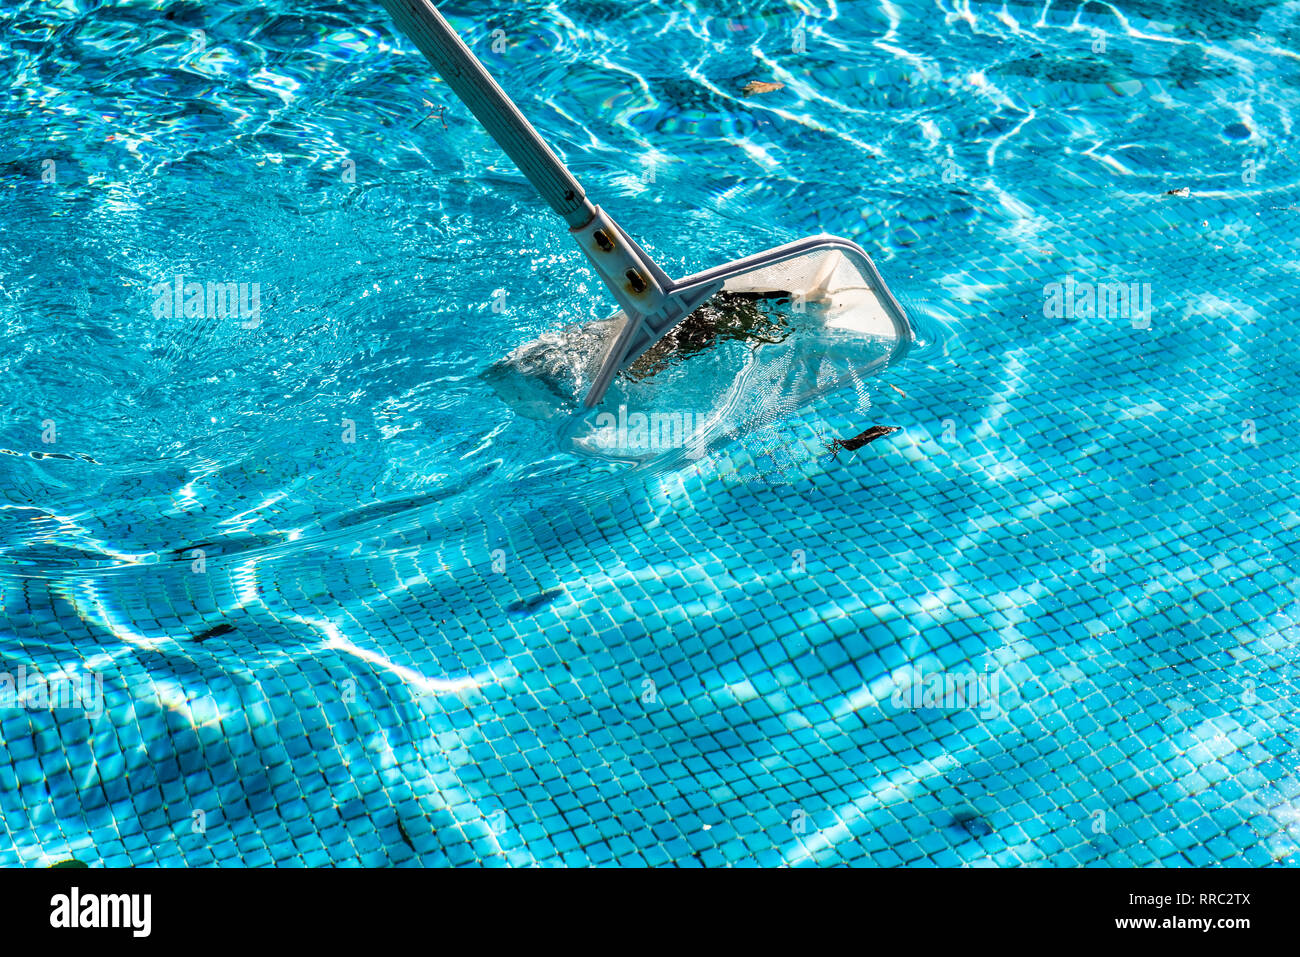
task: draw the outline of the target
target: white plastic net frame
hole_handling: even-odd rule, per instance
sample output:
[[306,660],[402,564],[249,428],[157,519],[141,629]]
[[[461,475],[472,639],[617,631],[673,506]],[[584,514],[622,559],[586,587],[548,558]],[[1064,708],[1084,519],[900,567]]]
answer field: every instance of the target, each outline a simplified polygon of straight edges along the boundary
[[[759,295],[787,294],[799,301],[818,304],[826,330],[893,341],[894,347],[885,361],[890,365],[902,358],[914,340],[914,333],[903,309],[890,292],[866,251],[852,241],[829,235],[817,235],[686,277],[672,284],[671,295],[686,297],[704,290]],[[592,356],[591,369],[599,368],[627,320],[622,310],[602,323],[601,338],[606,344]],[[623,361],[623,369],[671,329],[660,328]]]

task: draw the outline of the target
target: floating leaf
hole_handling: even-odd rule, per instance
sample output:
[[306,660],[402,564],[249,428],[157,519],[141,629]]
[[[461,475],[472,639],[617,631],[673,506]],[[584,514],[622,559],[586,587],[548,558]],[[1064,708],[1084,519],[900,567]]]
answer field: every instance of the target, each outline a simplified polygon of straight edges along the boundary
[[755,81],[748,82],[742,91],[745,96],[751,96],[764,93],[773,92],[784,88],[785,84],[779,82]]
[[835,439],[828,445],[828,450],[837,454],[839,449],[853,451],[881,437],[900,431],[899,427],[874,426],[859,434],[849,439]]

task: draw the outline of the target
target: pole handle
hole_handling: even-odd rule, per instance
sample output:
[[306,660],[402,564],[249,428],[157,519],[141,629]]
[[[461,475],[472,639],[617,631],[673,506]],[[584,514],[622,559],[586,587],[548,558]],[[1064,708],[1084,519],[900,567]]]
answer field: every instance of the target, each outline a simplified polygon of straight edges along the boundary
[[381,0],[401,31],[408,36],[462,101],[518,167],[547,203],[573,227],[584,226],[595,212],[580,184],[492,77],[430,0]]

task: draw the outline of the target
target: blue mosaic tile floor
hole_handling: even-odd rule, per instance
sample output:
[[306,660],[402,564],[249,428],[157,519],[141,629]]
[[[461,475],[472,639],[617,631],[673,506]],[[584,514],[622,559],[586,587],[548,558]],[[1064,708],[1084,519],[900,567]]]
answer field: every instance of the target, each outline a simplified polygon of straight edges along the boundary
[[[257,143],[214,154],[202,123],[184,127],[190,154],[150,141],[147,110],[112,120],[149,176],[96,180],[103,149],[60,140],[71,168],[91,170],[65,199],[37,196],[18,121],[7,122],[5,185],[45,246],[4,233],[8,387],[0,431],[0,652],[5,670],[103,676],[103,712],[0,709],[0,864],[46,865],[72,856],[95,865],[998,865],[1293,865],[1300,840],[1297,527],[1294,270],[1300,188],[1288,152],[1295,85],[1269,73],[1287,36],[1281,6],[1226,25],[1193,3],[1123,4],[1131,34],[1108,20],[1034,20],[1038,8],[1005,7],[1033,36],[1016,37],[987,3],[960,14],[904,3],[892,28],[876,7],[808,20],[810,65],[784,60],[797,100],[773,116],[816,116],[763,149],[801,142],[809,165],[729,180],[724,164],[703,165],[647,224],[670,258],[690,260],[696,231],[724,258],[822,228],[854,236],[870,250],[921,332],[917,349],[861,389],[832,390],[774,428],[799,465],[774,477],[758,437],[742,436],[697,461],[604,469],[546,447],[547,435],[471,380],[509,349],[589,304],[564,281],[579,256],[464,120],[425,160],[386,154],[368,195],[267,166],[243,184],[250,236],[227,231],[241,205],[204,192],[219,215],[194,225],[190,251],[168,250],[160,210],[282,139],[286,170],[296,149],[261,102]],[[585,71],[562,93],[545,92],[542,59],[490,63],[596,190],[639,181],[618,137],[634,135],[699,165],[721,106],[708,85],[792,25],[763,6],[724,22],[704,6],[639,11],[613,49],[608,6],[538,3],[505,25],[525,48],[570,29],[569,63],[633,64],[644,38],[668,28],[673,62],[714,50],[689,89],[650,75],[654,104],[628,100]],[[320,30],[297,34],[289,17],[230,2],[211,5],[208,43],[263,50],[270,79],[213,61],[224,112],[253,96],[283,99],[286,128],[328,133],[413,83],[414,53],[398,62],[380,12],[349,34],[342,6],[319,5]],[[256,335],[178,327],[147,333],[117,292],[139,245],[151,278],[214,261],[277,285]],[[1066,278],[1152,284],[1151,322],[1045,316],[1045,287]],[[1,25],[53,23],[45,50],[8,38],[0,50],[52,85],[49,50],[98,30],[83,13],[21,5]],[[934,674],[978,675],[998,692],[990,707],[899,707],[896,695]],[[492,325],[493,254],[508,251],[537,281],[535,307]],[[824,435],[851,435],[874,423],[902,429],[838,460],[818,453]],[[406,207],[412,187],[442,186],[454,162],[469,192],[439,197],[441,219]],[[498,219],[493,190],[510,194],[513,232],[481,236],[486,253],[465,252],[468,233]],[[587,153],[567,118],[615,96]],[[40,421],[48,415],[66,436],[53,448],[93,458],[41,459]],[[336,95],[295,56],[355,78]],[[493,27],[450,5],[455,23],[484,46]],[[414,140],[409,129],[371,123],[357,141]],[[76,380],[66,372],[78,340],[100,336]],[[311,317],[323,288],[339,325],[327,333]],[[1112,59],[1088,60],[1092,29],[1107,31]],[[87,196],[124,204],[119,220],[102,222]],[[53,258],[65,283],[54,296],[37,263]],[[128,76],[105,72],[106,90],[129,101]],[[112,16],[141,25],[145,8],[122,4]],[[343,414],[358,422],[355,445],[338,440]],[[844,184],[874,154],[868,187]],[[179,180],[158,176],[161,162],[191,167]],[[1182,60],[1146,37],[1174,37]],[[398,248],[425,260],[380,263]]]

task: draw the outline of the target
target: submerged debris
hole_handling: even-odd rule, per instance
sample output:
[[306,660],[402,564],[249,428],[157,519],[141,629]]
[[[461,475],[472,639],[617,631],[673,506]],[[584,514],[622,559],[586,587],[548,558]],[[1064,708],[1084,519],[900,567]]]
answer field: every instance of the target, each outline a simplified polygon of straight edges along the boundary
[[1189,187],[1182,187],[1176,189],[1170,190],[1165,193],[1166,196],[1174,196],[1182,198],[1186,198],[1191,195]]
[[785,84],[778,82],[759,81],[755,80],[746,84],[742,91],[746,97],[780,90],[784,88]]
[[516,615],[532,612],[554,601],[563,594],[563,590],[557,588],[544,591],[526,598],[511,603],[506,610],[508,614]]
[[449,130],[445,117],[446,106],[437,106],[426,99],[422,99],[422,104],[430,110],[420,121],[416,123],[412,130],[416,129],[430,117],[436,113],[442,124],[444,131]]
[[725,292],[716,294],[639,357],[626,370],[625,375],[632,381],[644,380],[697,353],[704,351],[720,341],[743,341],[757,344],[782,342],[792,331],[788,317],[772,307],[788,304],[794,299],[792,293],[782,291],[763,295]]
[[952,820],[948,825],[950,829],[963,831],[976,838],[988,836],[993,833],[993,828],[980,814],[968,808],[962,808],[954,812]]
[[414,852],[416,852],[416,848],[404,826],[399,816],[396,820],[397,827],[401,838],[406,845]]
[[235,627],[227,623],[221,623],[193,636],[195,641],[201,642],[211,638],[234,632]]
[[900,430],[899,427],[874,426],[850,439],[843,439],[835,438],[827,446],[827,450],[837,458],[839,449],[853,451],[879,438]]

